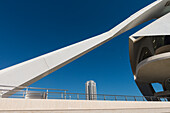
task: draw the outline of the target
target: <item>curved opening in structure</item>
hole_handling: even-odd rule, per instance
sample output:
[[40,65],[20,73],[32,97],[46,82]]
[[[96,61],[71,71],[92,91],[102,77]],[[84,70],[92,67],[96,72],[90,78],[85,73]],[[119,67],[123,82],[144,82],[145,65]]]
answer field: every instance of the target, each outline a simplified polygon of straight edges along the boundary
[[162,85],[163,84],[157,83],[152,83],[152,87],[153,87],[156,93],[159,92],[164,91]]
[[[140,54],[138,62],[139,63],[145,59],[154,55],[160,54],[168,52],[170,52],[170,35],[166,35],[164,36],[147,36],[143,38],[145,38],[144,40],[147,38],[149,38],[150,43],[148,44],[147,44],[148,46],[147,47],[143,47],[140,53]],[[153,52],[152,54],[150,50],[154,51]],[[149,44],[150,44],[152,45],[150,47]],[[145,43],[146,42],[142,43],[145,44]]]
[[147,47],[143,47],[140,54],[139,61],[140,62],[149,57],[152,56],[151,52],[150,51]]

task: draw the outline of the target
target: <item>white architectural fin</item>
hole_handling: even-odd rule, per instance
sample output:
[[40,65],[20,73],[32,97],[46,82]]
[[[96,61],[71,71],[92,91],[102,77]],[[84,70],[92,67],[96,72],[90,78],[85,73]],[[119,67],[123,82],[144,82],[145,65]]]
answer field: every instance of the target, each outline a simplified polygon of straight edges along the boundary
[[147,26],[140,30],[131,36],[134,36],[132,37],[147,36],[155,36],[166,35],[170,35],[170,13],[169,13],[164,16],[158,19]]

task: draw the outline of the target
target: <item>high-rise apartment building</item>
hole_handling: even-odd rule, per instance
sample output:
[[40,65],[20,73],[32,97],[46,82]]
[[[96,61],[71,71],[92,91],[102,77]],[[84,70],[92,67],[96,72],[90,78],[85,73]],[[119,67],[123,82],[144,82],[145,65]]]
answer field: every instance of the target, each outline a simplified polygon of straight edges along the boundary
[[97,98],[96,84],[93,80],[89,80],[91,81],[87,81],[85,84],[86,94],[86,99],[89,100],[96,100]]

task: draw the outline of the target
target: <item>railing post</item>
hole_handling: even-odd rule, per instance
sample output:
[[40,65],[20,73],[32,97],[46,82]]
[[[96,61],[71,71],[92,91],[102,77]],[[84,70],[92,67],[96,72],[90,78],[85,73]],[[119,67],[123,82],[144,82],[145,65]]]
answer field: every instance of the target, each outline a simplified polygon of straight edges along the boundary
[[63,99],[63,93],[61,93],[61,99]]
[[127,101],[127,96],[125,96],[125,100]]
[[152,97],[150,97],[151,101],[153,101]]
[[143,96],[143,101],[145,101],[144,97]]
[[115,101],[117,101],[117,97],[115,95]]
[[47,88],[46,95],[46,99],[48,99],[48,90]]
[[64,99],[66,99],[66,91],[65,89],[64,95]]
[[23,90],[23,97],[24,99],[25,92]]
[[164,101],[166,101],[165,97],[164,96]]
[[77,94],[77,100],[79,100],[79,94]]
[[27,96],[28,90],[30,88],[27,87],[25,91],[25,97],[24,98]]
[[136,97],[134,96],[135,101],[136,101]]
[[3,92],[2,90],[0,93],[0,98],[2,98]]
[[43,95],[43,99],[46,99],[46,92],[44,92]]

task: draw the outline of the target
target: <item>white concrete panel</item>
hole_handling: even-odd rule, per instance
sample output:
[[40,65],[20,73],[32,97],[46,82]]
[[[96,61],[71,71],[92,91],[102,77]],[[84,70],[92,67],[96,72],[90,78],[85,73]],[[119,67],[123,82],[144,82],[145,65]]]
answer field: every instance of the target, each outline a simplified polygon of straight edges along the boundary
[[158,19],[152,23],[140,30],[131,36],[134,36],[132,37],[145,36],[153,36],[166,35],[170,35],[170,13],[169,13],[164,16]]
[[99,101],[75,100],[62,100],[44,99],[0,99],[0,112],[5,113],[169,113],[170,109],[170,103],[168,102],[153,102],[127,101]]
[[161,83],[163,84],[165,80],[169,78],[170,77],[169,74],[169,68],[166,67],[170,67],[170,52],[165,52],[167,53],[163,53],[161,54],[155,55],[146,59],[142,61],[137,65],[136,72],[136,80],[143,82],[151,83],[156,82]]
[[36,78],[34,77],[40,75],[45,72],[49,69],[44,59],[42,58],[35,58],[37,59],[30,60],[26,62],[24,62],[14,66],[8,68],[0,71],[0,83],[4,85],[9,85],[13,86],[14,85],[18,85],[23,84],[29,80]]

